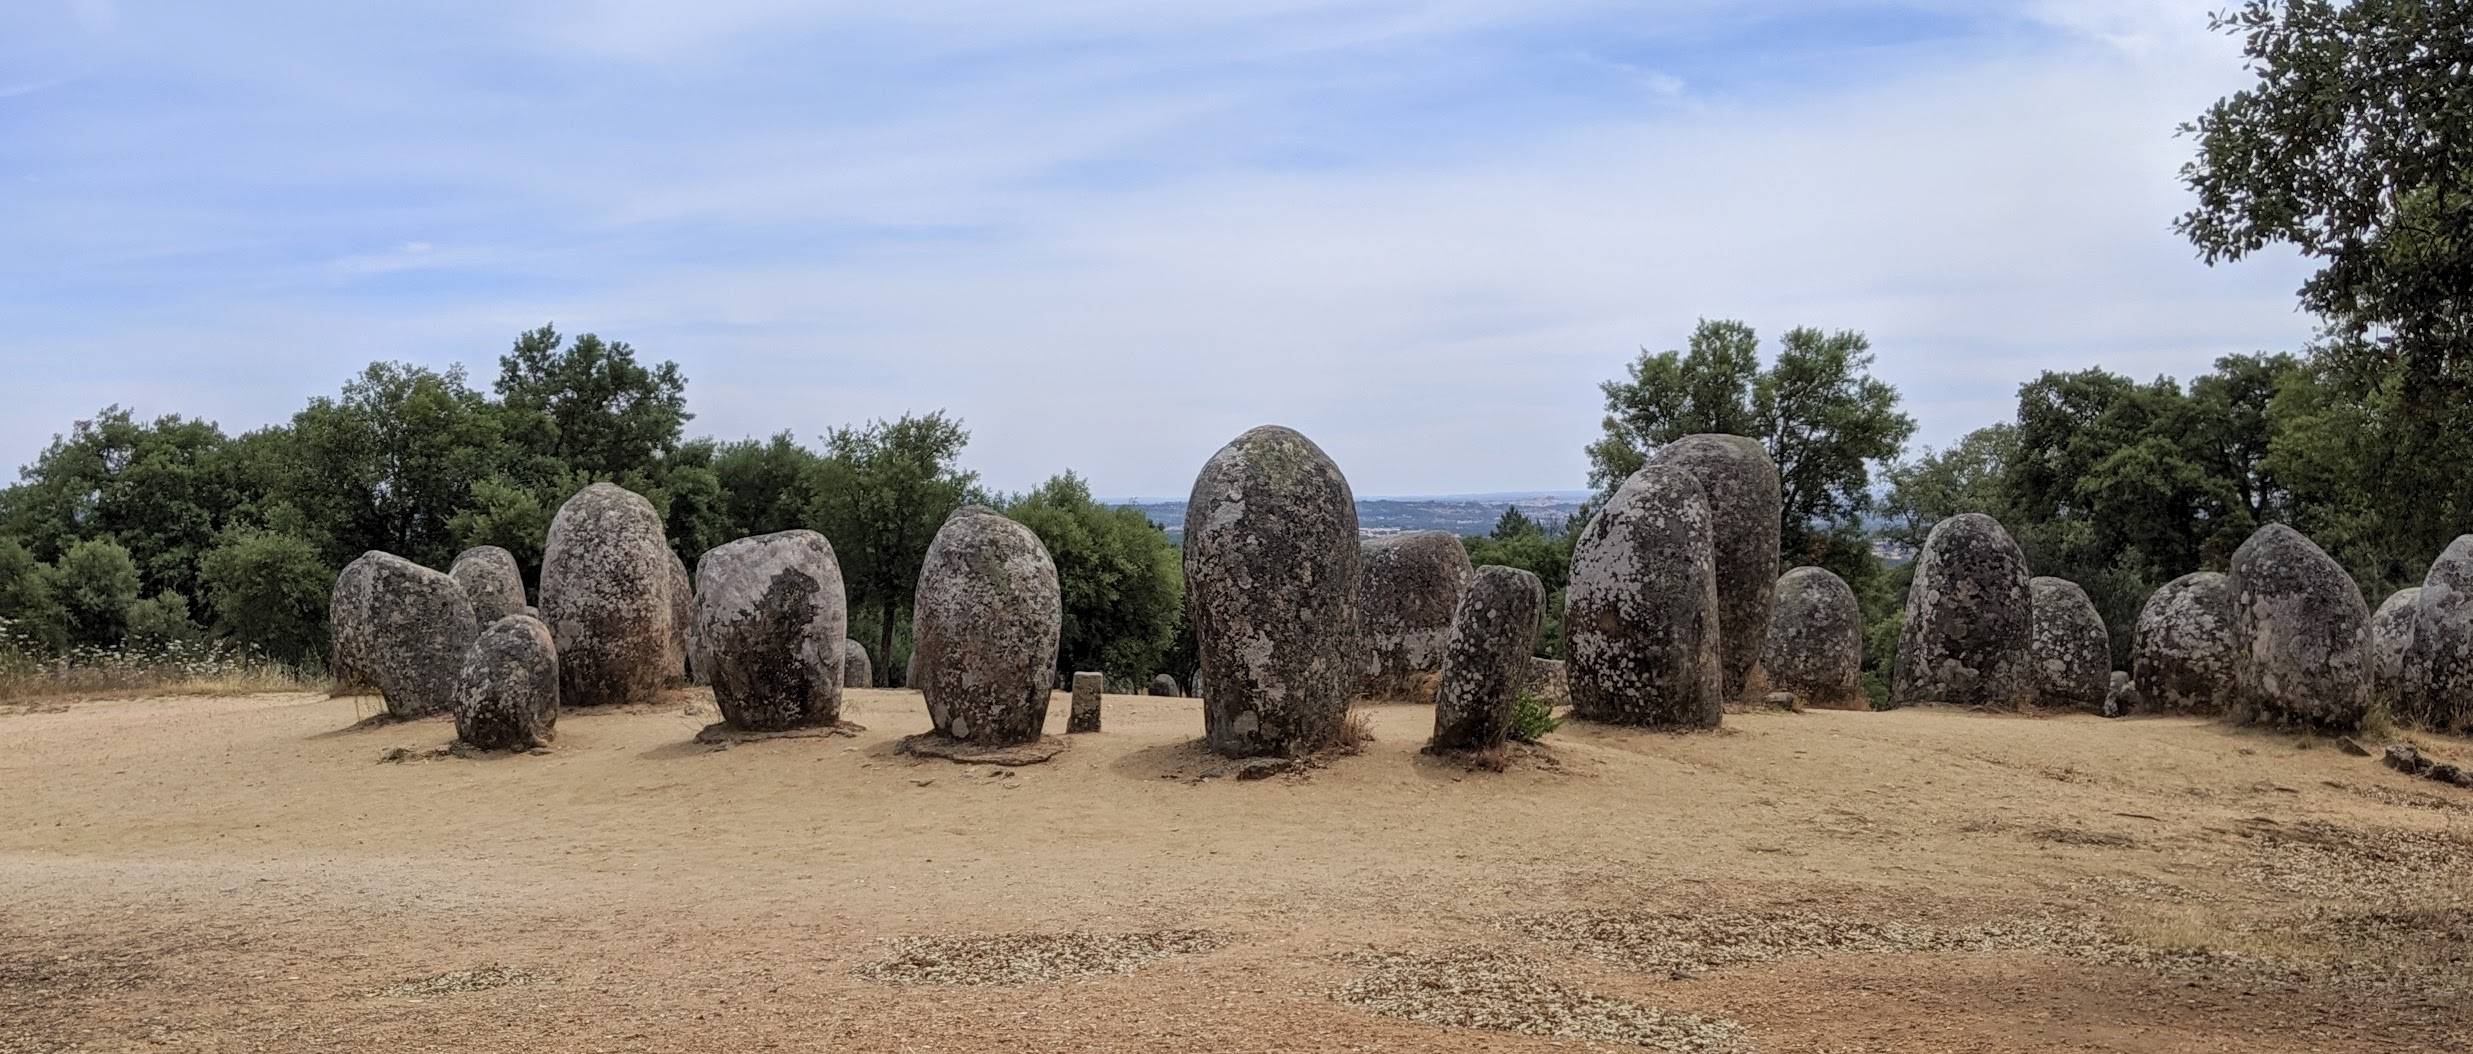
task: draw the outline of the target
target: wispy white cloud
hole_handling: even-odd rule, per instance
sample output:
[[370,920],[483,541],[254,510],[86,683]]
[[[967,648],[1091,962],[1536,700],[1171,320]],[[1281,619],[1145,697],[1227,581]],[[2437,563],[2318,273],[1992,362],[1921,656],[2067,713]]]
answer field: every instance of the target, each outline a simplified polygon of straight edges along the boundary
[[[139,95],[64,111],[0,153],[0,165],[80,176],[0,211],[0,287],[0,307],[31,321],[0,333],[0,359],[36,396],[0,433],[0,453],[19,460],[125,378],[134,399],[164,353],[259,366],[162,390],[163,404],[246,425],[276,418],[374,356],[487,365],[517,330],[544,320],[620,336],[686,367],[700,429],[746,436],[944,407],[974,426],[973,464],[1016,489],[1070,465],[1110,493],[1179,493],[1209,450],[1250,424],[1283,420],[1316,435],[1368,493],[1576,486],[1599,411],[1595,387],[1640,345],[1673,346],[1700,316],[1865,329],[1935,443],[2006,412],[2012,389],[2039,369],[2102,365],[2139,375],[2195,371],[2217,355],[2297,342],[2290,263],[2201,268],[2167,226],[2181,206],[2173,125],[2239,80],[2235,58],[2195,4],[1673,4],[1648,17],[1579,3],[1334,3],[823,6],[716,1],[551,3],[515,15],[512,54],[454,61],[386,37],[346,62],[300,44],[351,28],[317,21],[252,46],[245,26],[217,42],[311,56],[240,70],[163,50],[164,26],[124,19],[119,46],[235,92],[223,105]],[[509,28],[479,8],[437,17],[465,33]],[[86,365],[57,382],[32,367],[64,355]],[[1862,26],[1860,47],[1804,23]]]

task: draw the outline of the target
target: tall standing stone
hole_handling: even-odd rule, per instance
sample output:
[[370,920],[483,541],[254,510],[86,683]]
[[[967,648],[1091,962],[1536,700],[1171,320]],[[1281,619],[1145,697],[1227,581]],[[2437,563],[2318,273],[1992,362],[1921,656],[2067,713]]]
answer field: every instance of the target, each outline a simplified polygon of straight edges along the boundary
[[1515,705],[1541,630],[1545,592],[1536,574],[1523,570],[1491,565],[1477,570],[1469,588],[1462,594],[1451,627],[1435,699],[1435,722],[1430,748],[1440,751],[1480,751],[1502,746],[1508,737]]
[[2075,709],[2103,714],[2110,688],[2111,662],[2107,627],[2084,589],[2072,581],[2040,575],[2030,581],[2032,616],[2031,652],[2034,663],[2038,704],[2045,707]]
[[2372,697],[2374,704],[2386,706],[2390,714],[2407,722],[2412,719],[2413,702],[2405,697],[2405,663],[2413,640],[2420,586],[2395,591],[2373,611],[2369,625],[2372,678]]
[[726,724],[746,731],[773,731],[838,723],[842,699],[847,617],[844,583],[834,552],[824,537],[811,530],[792,530],[733,540],[702,555],[694,590],[694,664],[709,683]]
[[465,652],[478,634],[469,599],[460,583],[448,575],[387,553],[369,553],[362,559],[370,561],[368,613],[373,637],[366,670],[384,697],[390,715],[409,718],[447,711],[454,706],[456,685]]
[[330,597],[330,651],[329,670],[340,692],[375,686],[369,665],[375,650],[375,629],[370,610],[372,572],[378,552],[369,551],[347,564],[338,575]]
[[1649,460],[1686,469],[1700,482],[1711,510],[1721,634],[1720,656],[1725,700],[1742,697],[1752,669],[1762,654],[1779,573],[1782,520],[1782,487],[1777,467],[1757,440],[1738,435],[1707,433],[1686,436],[1662,445]]
[[478,622],[485,628],[508,615],[522,614],[527,605],[526,592],[521,571],[513,555],[506,549],[496,546],[477,546],[463,551],[453,561],[449,573],[466,591]]
[[1942,521],[1932,529],[1919,556],[1902,621],[1892,675],[1892,699],[1896,705],[1941,704],[2019,708],[2031,704],[2036,686],[2031,657],[2032,612],[2031,576],[2023,552],[1995,519],[1979,513],[1965,513]]
[[1759,667],[1769,689],[1790,692],[1805,707],[1867,711],[1871,705],[1860,684],[1864,626],[1857,598],[1844,579],[1823,568],[1808,566],[1793,569],[1779,578]]
[[[693,579],[680,556],[665,545],[669,559],[668,585],[665,592],[671,612],[671,633],[664,678],[673,685],[690,683],[694,650],[691,639],[694,625],[695,589]],[[695,678],[702,678],[704,674],[694,673]]]
[[549,741],[558,715],[559,674],[555,644],[548,630],[538,619],[518,613],[491,622],[467,651],[456,686],[455,713],[458,737],[469,745],[488,750],[525,750]]
[[2260,528],[2235,551],[2228,577],[2234,596],[2235,631],[2244,648],[2239,665],[2240,702],[2245,719],[2331,730],[2354,730],[2367,713],[2370,694],[2369,611],[2356,583],[2344,569],[2305,536],[2285,524],[2271,524]]
[[966,506],[947,519],[929,546],[914,596],[914,657],[935,731],[952,739],[990,747],[1032,742],[1039,739],[1052,684],[1061,633],[1061,604],[1056,567],[1040,539],[1024,526],[984,507]]
[[1067,732],[1071,734],[1094,733],[1101,731],[1105,675],[1101,672],[1082,671],[1074,673],[1071,682],[1071,704]]
[[1711,728],[1720,724],[1723,710],[1720,625],[1711,512],[1702,488],[1692,473],[1671,464],[1650,464],[1629,477],[1583,529],[1576,542],[1567,592],[1565,626],[1569,691],[1576,715],[1589,720],[1654,727]]
[[1455,610],[1476,572],[1458,536],[1445,530],[1412,531],[1367,540],[1361,544],[1361,610],[1368,656],[1367,694],[1377,697],[1429,701],[1452,629]]
[[1285,427],[1263,426],[1244,433],[1214,454],[1199,473],[1187,505],[1183,557],[1188,603],[1202,665],[1194,691],[1204,698],[1206,740],[1214,751],[1229,757],[1306,753],[1338,739],[1361,672],[1359,642],[1360,553],[1353,493],[1340,469],[1306,437]]
[[2473,731],[2473,534],[2456,538],[2433,563],[2416,598],[2413,637],[2403,665],[2407,717],[2432,729],[2452,733]]
[[2234,622],[2234,599],[2230,579],[2218,572],[2193,572],[2172,580],[2154,592],[2142,607],[2133,633],[2132,677],[2138,702],[2143,708],[2166,713],[2218,714],[2230,708],[2237,694],[2240,656],[2245,649]]
[[853,639],[846,639],[843,643],[843,687],[871,688],[875,686],[872,661],[863,644]]
[[594,483],[570,498],[554,517],[546,544],[539,588],[539,609],[559,648],[562,705],[568,708],[653,702],[673,666],[673,613],[669,553],[659,516],[643,497],[609,483]]

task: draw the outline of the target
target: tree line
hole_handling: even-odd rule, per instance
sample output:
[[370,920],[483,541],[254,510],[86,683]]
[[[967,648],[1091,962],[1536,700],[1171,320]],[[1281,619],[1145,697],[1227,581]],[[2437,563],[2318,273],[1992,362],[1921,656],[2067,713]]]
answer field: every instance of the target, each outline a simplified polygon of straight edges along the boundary
[[687,439],[686,380],[673,362],[643,363],[630,345],[588,333],[569,340],[547,325],[518,336],[486,393],[461,371],[376,362],[279,425],[230,436],[210,422],[170,414],[147,421],[114,406],[60,434],[0,495],[0,618],[21,657],[210,640],[284,664],[320,666],[327,651],[327,603],[336,571],[363,552],[381,549],[436,568],[470,545],[504,546],[535,582],[551,518],[566,498],[592,481],[612,481],[646,496],[663,517],[671,545],[687,560],[730,539],[801,526],[830,538],[849,590],[852,633],[897,674],[908,651],[908,610],[917,572],[938,527],[963,502],[996,504],[1043,536],[1065,577],[1064,665],[1142,675],[1171,668],[1181,614],[1181,579],[1172,542],[1136,510],[1102,507],[1071,471],[1019,496],[989,492],[960,462],[969,434],[941,411],[831,429],[812,447],[786,432],[760,440]]
[[[1603,436],[1586,450],[1601,499],[1667,441],[1699,431],[1758,437],[1782,474],[1782,564],[1825,566],[1853,585],[1871,628],[1866,664],[1884,672],[1911,568],[1880,553],[1914,548],[1937,520],[1965,510],[1994,514],[2020,542],[2037,571],[2077,580],[2106,616],[2119,663],[2144,596],[2175,575],[2221,567],[2258,525],[2291,523],[2349,568],[2371,602],[2416,581],[2445,543],[2473,520],[2473,152],[2473,35],[2449,31],[2473,19],[2473,0],[2246,0],[2214,23],[2239,38],[2255,81],[2182,128],[2196,150],[2180,175],[2196,203],[2173,223],[2210,265],[2286,245],[2319,265],[2296,296],[2322,327],[2309,346],[2226,356],[2197,377],[2140,379],[2102,369],[2045,373],[2020,385],[2015,415],[1938,450],[1907,451],[1915,427],[1859,330],[1789,329],[1764,357],[1756,330],[1739,320],[1703,320],[1679,349],[1641,354],[1604,385]],[[21,653],[212,637],[287,662],[314,662],[324,651],[326,595],[337,567],[370,548],[441,567],[464,545],[501,544],[534,576],[550,517],[584,483],[609,479],[651,498],[684,558],[743,535],[807,526],[831,538],[849,583],[853,632],[898,673],[912,581],[939,522],[963,501],[995,502],[1039,533],[1057,559],[1066,597],[1063,668],[1192,675],[1174,544],[1136,510],[1101,507],[1070,471],[1021,496],[990,495],[960,463],[969,433],[940,412],[832,429],[812,448],[786,432],[763,440],[686,439],[685,379],[673,363],[643,364],[628,345],[586,334],[570,342],[548,326],[519,336],[486,393],[461,373],[379,362],[277,426],[229,437],[210,422],[108,409],[57,438],[0,496],[0,620]],[[1545,526],[1509,509],[1490,535],[1464,540],[1473,560],[1535,571],[1551,590],[1545,652],[1559,654],[1561,604],[1576,521]]]

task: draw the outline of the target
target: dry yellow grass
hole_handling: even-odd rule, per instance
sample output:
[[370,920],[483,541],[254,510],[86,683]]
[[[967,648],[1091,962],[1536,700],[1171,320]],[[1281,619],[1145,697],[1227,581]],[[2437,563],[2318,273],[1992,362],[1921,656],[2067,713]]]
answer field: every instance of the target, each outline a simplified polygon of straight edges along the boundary
[[[546,755],[432,756],[453,734],[445,720],[353,728],[367,703],[306,693],[104,701],[0,714],[0,1051],[691,1051],[1572,1050],[1581,1042],[1699,1043],[1698,1021],[1757,1051],[2440,1051],[2473,1030],[2473,815],[2441,789],[2308,739],[2188,720],[1813,711],[1735,715],[1715,734],[1669,735],[1571,723],[1498,774],[1419,754],[1433,717],[1424,705],[1360,706],[1361,752],[1257,782],[1196,762],[1197,702],[1112,695],[1107,733],[1079,736],[1052,762],[1013,770],[904,757],[893,744],[928,724],[915,693],[852,691],[844,714],[868,729],[854,737],[698,745],[713,709],[700,691],[617,712],[568,712]],[[392,746],[420,760],[382,765]]]

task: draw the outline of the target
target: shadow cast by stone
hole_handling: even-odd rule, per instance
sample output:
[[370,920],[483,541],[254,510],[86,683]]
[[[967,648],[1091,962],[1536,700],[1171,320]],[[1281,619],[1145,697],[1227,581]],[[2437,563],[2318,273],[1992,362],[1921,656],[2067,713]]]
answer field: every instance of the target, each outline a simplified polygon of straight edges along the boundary
[[773,740],[854,737],[866,731],[866,726],[846,721],[836,721],[777,730],[763,731],[736,728],[723,721],[710,724],[698,731],[694,737],[696,743],[708,745],[740,744]]
[[1048,762],[1067,749],[1069,741],[1061,736],[1045,735],[1034,741],[1019,744],[989,745],[975,743],[932,732],[906,736],[898,742],[898,753],[920,757],[939,758],[963,764],[984,764],[1013,767]]

